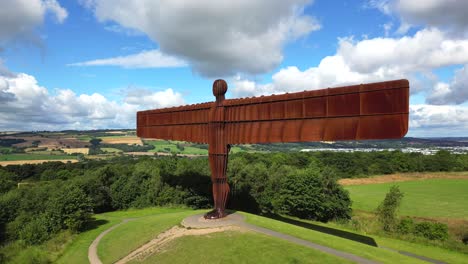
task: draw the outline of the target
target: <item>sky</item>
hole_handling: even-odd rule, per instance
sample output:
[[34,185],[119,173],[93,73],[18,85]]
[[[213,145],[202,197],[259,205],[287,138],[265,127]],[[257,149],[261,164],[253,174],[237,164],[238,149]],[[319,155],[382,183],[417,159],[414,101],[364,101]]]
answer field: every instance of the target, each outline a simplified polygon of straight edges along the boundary
[[468,136],[468,15],[468,0],[356,0],[352,1],[324,0],[123,0],[0,0],[0,131],[116,129],[136,127],[136,112],[142,110],[213,101],[211,87],[214,79],[223,78],[228,84],[227,98],[267,95],[397,79],[408,79],[410,83],[410,127],[407,137],[437,137]]

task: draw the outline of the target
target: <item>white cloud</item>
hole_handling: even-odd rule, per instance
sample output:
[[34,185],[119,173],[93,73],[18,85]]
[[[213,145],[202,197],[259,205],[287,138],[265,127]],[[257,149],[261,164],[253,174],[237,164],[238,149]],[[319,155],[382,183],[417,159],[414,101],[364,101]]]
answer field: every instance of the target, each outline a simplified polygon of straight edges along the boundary
[[184,100],[181,93],[175,92],[173,89],[169,88],[163,91],[157,91],[155,92],[148,89],[137,89],[129,90],[125,98],[124,97],[124,102],[133,105],[138,105],[144,109],[161,108],[168,107],[176,105],[181,105],[186,104]]
[[410,123],[409,125],[411,133],[427,136],[456,135],[466,135],[466,131],[468,130],[468,106],[450,106],[446,105],[442,106],[421,104],[419,105],[410,105]]
[[58,22],[61,23],[65,20],[68,15],[67,11],[55,0],[10,0],[6,1],[2,1],[0,11],[0,44],[1,44],[19,37],[27,38],[34,34],[33,32],[36,27],[42,24],[44,17],[47,12],[53,14]]
[[404,72],[425,71],[440,67],[456,64],[463,64],[468,62],[468,40],[452,39],[443,32],[434,28],[420,30],[413,36],[406,36],[399,38],[377,38],[364,40],[356,42],[349,38],[342,39],[339,44],[338,54],[342,56],[351,68],[361,73],[368,73],[380,70],[400,72]]
[[198,72],[206,76],[227,76],[239,72],[255,74],[268,72],[281,63],[283,58],[282,49],[286,43],[320,28],[319,23],[313,18],[303,14],[302,10],[311,0],[243,0],[235,1],[203,0],[199,1],[183,0],[164,0],[160,1],[146,0],[139,1],[117,0],[82,0],[83,5],[93,10],[97,19],[103,22],[112,21],[124,27],[135,29],[146,34],[159,45],[161,52],[182,58],[186,61]]
[[465,65],[464,67],[456,71],[452,79],[449,83],[440,82],[436,84],[431,92],[427,98],[428,103],[440,105],[445,104],[461,104],[468,101],[468,65]]
[[98,93],[77,95],[70,89],[57,89],[52,96],[45,87],[39,85],[34,77],[20,72],[14,76],[0,76],[0,130],[53,130],[76,129],[119,128],[134,128],[136,124],[135,117],[136,111],[144,109],[166,107],[184,103],[181,94],[169,89],[162,91],[154,92],[146,90],[144,94],[134,92],[130,90],[123,102],[113,101]]
[[466,10],[468,10],[468,1],[462,0],[370,0],[368,5],[375,8],[388,15],[395,14],[400,17],[401,23],[398,33],[406,33],[409,28],[413,25],[419,25],[431,27],[436,27],[441,29],[450,31],[453,33],[468,32],[468,16],[466,16]]
[[68,66],[118,66],[126,68],[149,68],[172,67],[182,67],[187,65],[185,62],[175,57],[166,55],[162,53],[158,50],[151,50],[147,51],[143,51],[139,53],[125,56],[120,56],[112,58],[94,60],[69,64]]
[[468,63],[468,40],[461,40],[451,39],[442,32],[436,29],[424,29],[411,36],[406,36],[398,38],[376,38],[357,41],[350,37],[339,39],[338,48],[335,55],[324,57],[317,66],[306,69],[302,71],[296,67],[292,66],[284,68],[272,76],[272,83],[264,84],[258,84],[238,77],[234,82],[234,88],[231,92],[236,96],[247,96],[325,88],[340,85],[406,78],[410,80],[411,88],[413,94],[432,87],[437,80],[431,72],[435,69],[447,66]]

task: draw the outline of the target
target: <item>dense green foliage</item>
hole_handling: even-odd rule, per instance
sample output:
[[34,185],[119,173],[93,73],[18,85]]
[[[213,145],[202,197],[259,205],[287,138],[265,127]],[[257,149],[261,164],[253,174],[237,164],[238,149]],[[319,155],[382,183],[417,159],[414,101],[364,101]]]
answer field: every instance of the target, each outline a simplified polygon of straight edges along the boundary
[[400,190],[398,186],[393,185],[387,194],[382,202],[378,207],[376,211],[379,220],[382,225],[383,230],[388,231],[392,231],[395,227],[397,223],[397,211],[399,208],[402,199],[404,195]]
[[11,147],[12,145],[22,143],[26,141],[23,139],[14,139],[4,138],[0,138],[0,146],[3,147]]
[[417,222],[410,218],[403,218],[399,223],[396,228],[398,233],[406,235],[409,234],[424,237],[431,240],[444,240],[449,237],[448,230],[448,226],[442,223],[434,222],[423,221]]

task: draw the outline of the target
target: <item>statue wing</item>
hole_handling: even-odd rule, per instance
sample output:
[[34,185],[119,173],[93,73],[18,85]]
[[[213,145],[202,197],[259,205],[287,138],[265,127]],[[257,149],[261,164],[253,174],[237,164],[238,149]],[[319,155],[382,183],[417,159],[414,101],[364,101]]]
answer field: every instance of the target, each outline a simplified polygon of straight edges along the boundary
[[406,79],[384,82],[358,85],[278,95],[226,100],[224,104],[226,108],[225,117],[225,130],[228,144],[241,144],[287,142],[327,141],[401,138],[407,133],[408,127],[409,101],[409,83]]
[[137,112],[137,136],[144,138],[154,138],[170,140],[188,141],[198,143],[208,143],[208,121],[210,109],[213,103],[201,103],[203,104],[198,104],[176,107],[143,111]]

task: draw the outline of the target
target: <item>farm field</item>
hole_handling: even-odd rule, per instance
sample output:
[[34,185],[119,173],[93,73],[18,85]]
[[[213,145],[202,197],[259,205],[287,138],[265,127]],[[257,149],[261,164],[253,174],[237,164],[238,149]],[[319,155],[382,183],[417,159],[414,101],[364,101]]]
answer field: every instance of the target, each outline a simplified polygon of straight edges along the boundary
[[20,161],[25,160],[23,161],[38,160],[61,160],[76,159],[76,157],[68,155],[51,155],[31,154],[7,154],[5,155],[0,155],[0,161]]
[[385,196],[392,185],[397,185],[404,194],[399,212],[402,215],[424,217],[447,218],[459,218],[468,219],[468,179],[449,179],[437,178],[431,179],[373,184],[354,185],[345,187],[350,193],[351,198],[353,202],[353,209],[357,210],[374,211]]
[[88,155],[89,151],[89,148],[65,148],[61,150],[65,151],[64,152],[68,154],[79,153],[86,155]]
[[109,153],[122,153],[123,151],[119,149],[113,148],[101,148],[102,151]]
[[52,159],[50,160],[20,160],[4,161],[0,161],[0,166],[14,165],[33,164],[39,164],[47,162],[59,162],[66,163],[68,162],[75,163],[79,161],[75,159],[64,159],[56,160]]
[[[153,146],[156,147],[148,152],[157,152],[178,153],[184,154],[201,155],[206,155],[208,154],[208,150],[185,145],[184,142],[173,141],[159,140],[149,140],[144,142]],[[179,149],[177,145],[183,146]]]
[[98,138],[102,139],[102,143],[107,144],[130,144],[143,145],[141,139],[135,136],[108,136],[104,137],[100,137]]

